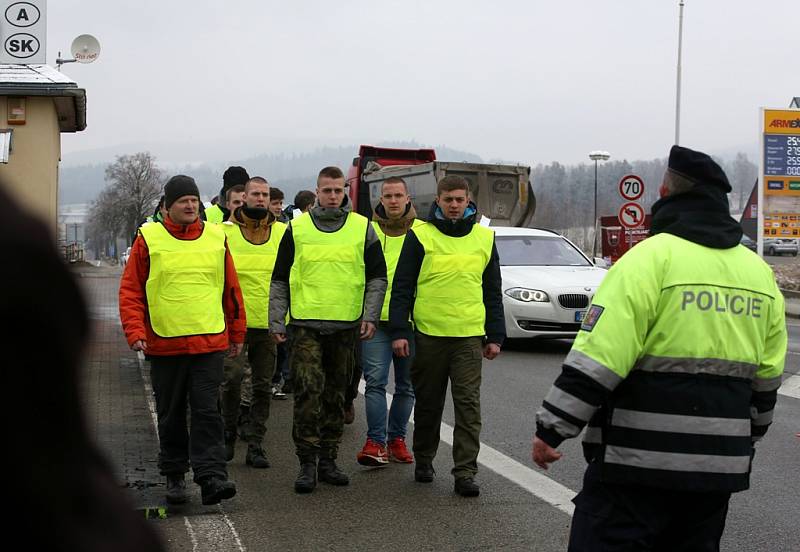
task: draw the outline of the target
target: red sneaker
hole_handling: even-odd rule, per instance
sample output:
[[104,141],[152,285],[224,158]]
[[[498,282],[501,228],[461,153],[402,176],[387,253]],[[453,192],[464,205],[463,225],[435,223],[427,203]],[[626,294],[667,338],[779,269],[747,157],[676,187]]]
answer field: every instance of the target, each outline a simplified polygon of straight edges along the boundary
[[389,459],[386,446],[368,438],[363,448],[357,455],[357,462],[362,465],[375,467],[388,465]]
[[390,460],[400,463],[413,463],[413,455],[408,451],[403,437],[398,437],[389,441],[388,446]]

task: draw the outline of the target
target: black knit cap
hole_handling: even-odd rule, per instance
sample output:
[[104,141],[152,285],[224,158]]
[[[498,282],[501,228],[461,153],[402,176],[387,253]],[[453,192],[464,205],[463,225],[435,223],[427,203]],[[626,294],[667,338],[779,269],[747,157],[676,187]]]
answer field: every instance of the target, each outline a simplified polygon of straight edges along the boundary
[[240,166],[231,166],[223,173],[223,190],[227,191],[230,188],[236,185],[244,185],[250,178],[246,170]]
[[675,144],[671,149],[668,162],[668,169],[699,185],[709,185],[718,187],[727,193],[731,192],[732,188],[722,168],[707,154],[679,146]]
[[164,203],[166,208],[169,208],[175,201],[184,196],[190,195],[195,196],[200,199],[199,190],[194,179],[188,176],[182,175],[176,175],[169,179],[164,188]]

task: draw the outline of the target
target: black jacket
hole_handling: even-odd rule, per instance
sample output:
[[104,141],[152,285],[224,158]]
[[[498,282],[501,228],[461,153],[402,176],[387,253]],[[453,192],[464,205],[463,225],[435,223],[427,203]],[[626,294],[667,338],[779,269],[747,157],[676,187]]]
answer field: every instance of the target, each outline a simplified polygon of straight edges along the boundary
[[[389,311],[389,331],[393,339],[410,338],[412,330],[408,315],[413,312],[416,287],[425,252],[414,231],[409,231],[404,241],[393,280]],[[493,242],[491,257],[482,275],[483,301],[486,312],[485,331],[487,342],[502,345],[506,335],[502,294],[502,282],[498,252]],[[451,237],[463,237],[471,232],[478,216],[474,203],[469,202],[472,213],[461,219],[454,221],[436,217],[438,206],[433,203],[427,220],[444,234]],[[459,313],[452,313],[453,317],[457,317]]]

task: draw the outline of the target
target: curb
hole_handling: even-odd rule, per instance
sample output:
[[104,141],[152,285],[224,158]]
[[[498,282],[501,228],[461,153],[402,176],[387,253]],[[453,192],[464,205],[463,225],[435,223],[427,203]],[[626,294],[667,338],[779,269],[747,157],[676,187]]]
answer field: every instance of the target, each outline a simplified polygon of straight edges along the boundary
[[[780,289],[785,298],[794,300],[796,299],[800,299],[800,291],[790,290],[784,289]],[[785,314],[787,318],[800,319],[800,311],[795,307],[791,309],[791,310],[787,308]]]
[[789,298],[800,298],[800,291],[784,289],[779,288],[779,289],[784,296],[784,297]]

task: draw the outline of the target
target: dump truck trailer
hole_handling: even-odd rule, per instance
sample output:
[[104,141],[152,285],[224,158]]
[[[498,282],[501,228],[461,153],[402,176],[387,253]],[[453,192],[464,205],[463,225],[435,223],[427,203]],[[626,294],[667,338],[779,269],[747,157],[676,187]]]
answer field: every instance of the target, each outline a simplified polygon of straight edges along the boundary
[[380,191],[383,181],[391,177],[400,177],[405,181],[419,218],[426,219],[431,205],[436,197],[437,181],[447,175],[463,176],[469,183],[471,195],[481,215],[488,217],[494,226],[525,226],[529,224],[537,205],[530,181],[530,167],[521,165],[489,164],[437,160],[433,149],[405,150],[364,145],[360,147],[359,156],[354,159],[348,174],[349,195],[356,211],[369,217],[380,198]]

